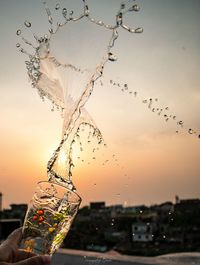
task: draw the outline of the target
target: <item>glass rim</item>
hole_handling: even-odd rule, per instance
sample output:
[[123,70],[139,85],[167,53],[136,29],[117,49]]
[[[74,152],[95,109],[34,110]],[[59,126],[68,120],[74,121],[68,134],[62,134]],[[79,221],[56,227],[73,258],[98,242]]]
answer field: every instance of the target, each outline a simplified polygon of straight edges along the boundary
[[61,187],[70,192],[74,194],[78,197],[78,202],[72,202],[70,203],[78,204],[79,202],[79,205],[82,201],[82,199],[78,194],[78,193],[72,190],[71,190],[63,185],[59,184],[60,183],[56,183],[49,181],[45,180],[43,181],[44,180],[37,182],[37,185],[43,183],[53,184],[57,186]]

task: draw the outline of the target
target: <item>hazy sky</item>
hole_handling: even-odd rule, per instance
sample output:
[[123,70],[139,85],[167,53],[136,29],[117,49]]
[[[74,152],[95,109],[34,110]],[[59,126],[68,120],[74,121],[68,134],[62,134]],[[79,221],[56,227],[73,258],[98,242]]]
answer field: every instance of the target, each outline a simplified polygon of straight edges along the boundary
[[[131,34],[123,30],[119,30],[120,36],[113,50],[118,57],[118,61],[114,63],[108,63],[105,70],[105,80],[113,79],[123,83],[128,83],[132,90],[138,92],[137,97],[126,93],[104,81],[104,87],[97,86],[86,107],[102,132],[108,147],[101,150],[91,164],[78,162],[74,174],[74,181],[78,191],[83,199],[83,205],[91,201],[104,200],[109,204],[115,203],[132,204],[151,204],[173,199],[177,193],[181,198],[200,197],[200,139],[193,135],[189,135],[185,129],[176,134],[177,127],[175,121],[166,121],[160,116],[148,109],[147,105],[143,104],[142,100],[152,98],[158,98],[155,107],[170,107],[165,113],[178,116],[177,120],[183,120],[186,128],[192,128],[200,135],[200,87],[200,33],[199,29],[200,21],[200,0],[139,0],[141,12],[127,15],[126,23],[131,26],[142,26],[145,31],[141,34]],[[24,29],[23,23],[26,19],[32,22],[33,31],[39,35],[48,32],[48,23],[40,1],[26,0],[0,0],[0,67],[0,111],[1,115],[0,162],[0,190],[4,195],[4,208],[13,202],[18,203],[28,202],[32,195],[37,181],[46,179],[46,165],[61,137],[62,120],[58,112],[50,112],[51,106],[48,102],[43,103],[28,81],[24,62],[27,58],[16,50],[17,37],[15,33],[18,28]],[[113,23],[120,1],[116,0],[90,0],[91,12],[94,17],[101,18],[108,23]],[[81,1],[61,1],[67,8],[82,9]],[[81,55],[88,39],[83,39],[79,44]],[[101,47],[102,39],[97,33],[95,47]],[[88,50],[88,60],[93,61],[92,51]],[[112,158],[114,153],[120,162],[115,163]],[[102,166],[102,160],[109,160],[106,166]],[[85,31],[80,31],[80,37],[84,36]],[[84,160],[90,155],[85,153]]]

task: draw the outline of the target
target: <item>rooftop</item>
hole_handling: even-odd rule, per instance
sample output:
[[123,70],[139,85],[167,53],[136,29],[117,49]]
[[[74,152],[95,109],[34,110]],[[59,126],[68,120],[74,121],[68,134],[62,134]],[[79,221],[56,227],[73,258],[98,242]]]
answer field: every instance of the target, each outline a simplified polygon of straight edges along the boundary
[[53,256],[52,265],[58,265],[56,264],[63,265],[96,265],[108,263],[110,265],[130,265],[130,263],[133,265],[189,265],[191,264],[196,265],[200,265],[200,252],[188,253],[181,253],[169,254],[161,256],[155,257],[140,257],[134,256],[122,255],[114,251],[110,251],[106,253],[102,253],[85,251],[74,250],[68,249],[59,249],[57,253]]

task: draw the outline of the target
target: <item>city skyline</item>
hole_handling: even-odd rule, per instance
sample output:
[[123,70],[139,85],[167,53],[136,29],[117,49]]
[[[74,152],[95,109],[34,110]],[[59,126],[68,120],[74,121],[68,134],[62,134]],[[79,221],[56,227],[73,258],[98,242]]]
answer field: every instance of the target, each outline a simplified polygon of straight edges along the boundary
[[[78,192],[82,197],[84,205],[91,201],[106,201],[108,205],[120,203],[130,205],[143,203],[149,205],[157,202],[171,200],[177,193],[182,198],[199,198],[200,172],[199,164],[200,154],[198,137],[187,133],[188,129],[192,128],[199,134],[200,123],[199,118],[200,111],[199,106],[200,95],[199,86],[200,80],[198,68],[200,60],[199,46],[200,34],[198,29],[200,5],[198,0],[184,1],[180,0],[161,2],[154,0],[150,1],[138,1],[142,11],[127,17],[127,24],[141,26],[145,29],[142,34],[130,34],[124,31],[120,31],[120,37],[114,49],[118,58],[117,62],[107,64],[105,74],[103,87],[97,85],[86,107],[103,134],[107,147],[100,150],[94,160],[89,150],[80,160],[76,160],[76,167],[74,171],[74,182]],[[4,195],[5,208],[13,201],[17,203],[29,201],[39,180],[47,180],[46,171],[46,164],[60,141],[62,125],[62,120],[58,111],[51,112],[51,105],[46,102],[42,102],[37,93],[31,86],[28,80],[24,62],[26,58],[18,52],[15,46],[18,41],[15,31],[22,27],[25,20],[31,21],[34,32],[44,34],[48,29],[48,24],[40,1],[15,1],[9,0],[0,2],[0,33],[2,37],[0,53],[1,57],[1,71],[0,75],[1,87],[0,109],[2,117],[1,123],[0,178],[0,189]],[[88,1],[95,18],[101,18],[111,24],[121,1],[95,1]],[[177,116],[177,120],[183,120],[185,128],[176,133],[179,128],[173,120],[166,121],[158,115],[152,112],[142,101],[149,98],[158,99],[156,105],[170,108],[165,112]],[[130,95],[109,84],[110,78],[122,84],[127,83],[132,90],[137,92],[137,96]],[[79,8],[79,1],[74,1],[75,10]],[[71,1],[66,1],[66,6],[73,5]],[[97,35],[97,43],[101,43],[101,39]],[[102,165],[105,160],[109,161]]]
[[[88,202],[88,204],[80,206],[80,210],[82,208],[88,207],[92,208],[96,206],[94,205],[98,205],[100,207],[114,207],[131,208],[139,209],[145,207],[147,208],[152,207],[168,204],[174,205],[182,203],[190,203],[190,202],[194,203],[198,201],[200,201],[200,198],[180,198],[177,194],[172,200],[164,201],[157,203],[156,202],[149,205],[147,205],[143,203],[135,205],[127,205],[122,203],[120,204],[111,204],[109,205],[105,202],[107,201],[92,201]],[[25,208],[25,206],[28,206],[28,203],[22,203],[24,202],[18,203],[13,202],[7,207],[2,207],[4,206],[3,199],[3,194],[4,193],[0,192],[0,212],[6,211],[8,210],[12,210],[13,207],[17,208],[20,207]]]

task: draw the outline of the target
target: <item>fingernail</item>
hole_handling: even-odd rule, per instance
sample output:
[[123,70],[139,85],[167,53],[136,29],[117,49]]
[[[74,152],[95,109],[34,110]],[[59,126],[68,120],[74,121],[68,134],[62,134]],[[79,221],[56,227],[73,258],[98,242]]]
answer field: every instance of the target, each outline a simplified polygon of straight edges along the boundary
[[47,255],[43,255],[45,256],[42,256],[43,264],[46,265],[50,265],[51,259],[51,257]]

